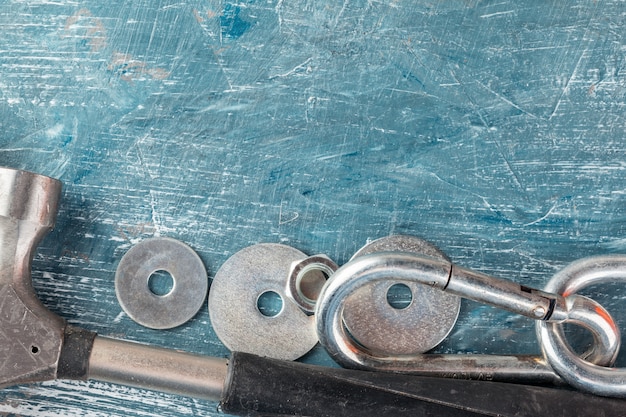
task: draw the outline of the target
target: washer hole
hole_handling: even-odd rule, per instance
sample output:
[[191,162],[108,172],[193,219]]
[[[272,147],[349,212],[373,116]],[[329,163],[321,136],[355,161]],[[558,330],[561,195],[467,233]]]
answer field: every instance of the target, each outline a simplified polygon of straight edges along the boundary
[[283,308],[283,300],[281,296],[277,293],[273,291],[266,291],[259,296],[257,300],[257,308],[261,314],[267,317],[274,317],[280,314]]
[[174,279],[172,275],[167,271],[163,270],[157,270],[150,275],[148,279],[148,287],[150,291],[154,294],[158,296],[165,296],[171,293],[174,287]]
[[389,287],[386,296],[388,304],[393,308],[398,310],[402,310],[408,308],[411,304],[413,300],[413,295],[411,289],[406,285],[401,283],[397,283]]
[[38,346],[34,345],[32,345],[31,348],[31,353],[36,355],[37,354],[38,354],[40,350]]

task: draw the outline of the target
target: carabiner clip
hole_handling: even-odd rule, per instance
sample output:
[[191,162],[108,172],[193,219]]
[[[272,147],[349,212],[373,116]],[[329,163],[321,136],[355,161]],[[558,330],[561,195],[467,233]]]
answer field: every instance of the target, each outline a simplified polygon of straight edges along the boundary
[[[337,362],[344,366],[363,369],[379,369],[388,365],[397,370],[397,363],[410,364],[416,357],[404,355],[386,355],[366,349],[351,337],[342,319],[345,300],[358,289],[371,284],[387,280],[415,282],[466,298],[498,307],[544,322],[564,323],[568,322],[585,327],[592,332],[595,342],[594,347],[585,359],[601,365],[612,365],[618,353],[620,345],[620,333],[613,319],[600,304],[586,297],[573,294],[563,296],[522,286],[518,284],[459,267],[444,259],[436,259],[411,253],[389,252],[366,255],[353,259],[334,273],[327,282],[318,298],[315,317],[319,341]],[[403,367],[403,371],[411,372],[410,367]]]

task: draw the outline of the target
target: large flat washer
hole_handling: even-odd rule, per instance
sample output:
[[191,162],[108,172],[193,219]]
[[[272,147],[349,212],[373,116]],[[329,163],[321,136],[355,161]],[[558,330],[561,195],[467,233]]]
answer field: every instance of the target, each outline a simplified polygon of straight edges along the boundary
[[[344,324],[353,338],[364,347],[379,354],[398,355],[414,355],[423,353],[435,347],[447,336],[454,326],[459,314],[461,299],[454,295],[413,282],[390,280],[369,285],[357,290],[346,299],[343,314]],[[402,235],[393,235],[372,241],[357,252],[352,258],[380,252],[399,252],[412,253],[447,260],[446,255],[431,243],[417,237]],[[393,284],[403,284],[410,288],[413,300],[406,308],[398,309],[391,306],[387,300],[387,293]]]
[[[292,263],[307,258],[303,252],[285,245],[266,243],[244,248],[229,258],[217,272],[212,282],[209,295],[209,310],[211,323],[219,339],[232,351],[239,351],[277,359],[294,360],[302,356],[312,349],[318,341],[314,317],[306,314],[286,296],[285,291]],[[282,308],[275,316],[266,316],[258,308],[259,297],[268,292],[276,293],[282,300]]]
[[[179,326],[193,318],[203,305],[208,289],[208,279],[206,269],[202,260],[189,246],[173,238],[159,237],[144,240],[131,248],[122,258],[116,271],[115,282],[116,295],[123,310],[136,322],[146,327],[154,329],[167,329]],[[173,277],[173,289],[165,295],[157,295],[149,289],[149,279],[156,271],[166,271]]]

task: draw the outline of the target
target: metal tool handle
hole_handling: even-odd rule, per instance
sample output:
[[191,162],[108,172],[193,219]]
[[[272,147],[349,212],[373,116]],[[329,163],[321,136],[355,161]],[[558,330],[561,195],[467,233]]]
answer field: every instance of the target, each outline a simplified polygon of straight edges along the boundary
[[204,356],[126,341],[96,336],[91,351],[89,359],[88,378],[107,382],[205,399],[216,401],[220,399],[223,391],[227,372],[227,359]]
[[466,381],[376,372],[367,372],[317,366],[265,358],[235,351],[228,360],[197,355],[97,336],[94,341],[89,361],[89,377],[93,379],[217,401],[222,411],[232,414],[246,416],[278,416],[282,415],[320,417],[383,417],[410,416],[467,417],[497,415],[503,417],[533,417],[537,415],[564,416],[572,410],[587,415],[602,417],[612,416],[626,407],[626,401],[602,399],[584,394],[556,389],[479,381]]

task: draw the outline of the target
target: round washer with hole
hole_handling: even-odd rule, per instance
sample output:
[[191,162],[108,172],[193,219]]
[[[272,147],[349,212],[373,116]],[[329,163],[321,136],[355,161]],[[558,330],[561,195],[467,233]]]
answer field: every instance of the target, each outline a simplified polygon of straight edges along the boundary
[[[461,299],[454,295],[410,281],[390,280],[371,284],[360,288],[346,298],[343,314],[344,324],[350,334],[358,343],[371,351],[381,354],[400,355],[413,355],[423,353],[437,346],[452,330],[459,314]],[[392,235],[372,241],[359,250],[351,259],[370,254],[385,252],[408,252],[440,259],[447,259],[446,255],[431,243],[416,237],[404,235]],[[408,303],[403,305],[393,302],[393,295],[405,294]]]
[[[202,260],[188,245],[171,238],[159,237],[144,240],[131,248],[122,258],[116,271],[115,282],[116,295],[123,310],[136,322],[146,327],[154,329],[170,329],[183,324],[195,316],[204,303],[208,289],[208,281],[206,269]],[[170,275],[172,279],[171,291],[157,294],[151,288],[151,277],[162,270]]]
[[[315,319],[304,312],[285,295],[286,285],[292,263],[306,258],[305,254],[294,248],[280,244],[265,243],[244,248],[233,255],[220,267],[212,281],[208,305],[212,327],[223,344],[232,351],[240,351],[277,359],[294,360],[302,356],[314,347],[318,340],[315,328]],[[275,304],[280,299],[282,306],[271,313],[272,309],[260,309],[263,299],[273,297]]]

